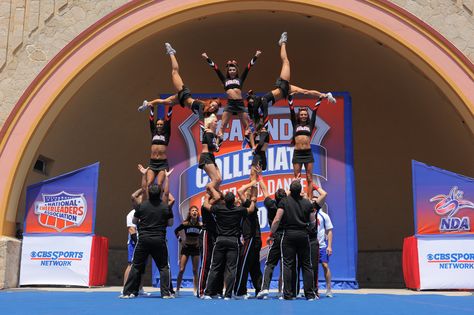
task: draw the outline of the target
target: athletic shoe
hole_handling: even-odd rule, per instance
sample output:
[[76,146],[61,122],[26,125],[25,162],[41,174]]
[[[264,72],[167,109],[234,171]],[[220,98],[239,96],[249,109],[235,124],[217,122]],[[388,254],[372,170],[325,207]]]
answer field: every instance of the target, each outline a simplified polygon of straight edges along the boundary
[[229,297],[225,297],[224,300],[228,300],[227,301],[232,299]]
[[238,296],[240,295],[236,295],[235,294],[234,299],[239,300],[245,300],[249,299],[249,295],[247,294],[243,294],[245,295],[242,295]]
[[172,55],[176,54],[176,50],[172,48],[172,47],[169,43],[165,43],[166,52],[168,55]]
[[132,299],[137,297],[133,294],[127,295],[123,295],[123,294],[119,296],[119,298],[124,299]]
[[278,43],[280,47],[283,43],[287,43],[287,32],[283,32],[281,35],[281,36]]
[[151,296],[151,293],[144,291],[143,287],[142,289],[139,290],[138,295],[141,296]]
[[166,295],[161,298],[166,299],[173,299],[176,297],[172,295]]
[[334,104],[336,103],[336,99],[333,97],[332,93],[327,93],[327,98],[330,103]]
[[261,291],[257,294],[257,299],[266,299],[264,298],[268,297],[269,293],[269,290],[265,289]]
[[179,294],[179,290],[177,290],[174,295],[175,297],[179,297],[180,293]]
[[333,298],[334,296],[332,292],[333,291],[327,291],[326,293],[326,297],[329,298]]
[[143,104],[138,107],[138,111],[141,112],[145,111],[148,107],[148,102],[149,101],[145,100],[144,99]]
[[201,298],[201,299],[206,300],[212,300],[212,297],[208,295],[203,295]]

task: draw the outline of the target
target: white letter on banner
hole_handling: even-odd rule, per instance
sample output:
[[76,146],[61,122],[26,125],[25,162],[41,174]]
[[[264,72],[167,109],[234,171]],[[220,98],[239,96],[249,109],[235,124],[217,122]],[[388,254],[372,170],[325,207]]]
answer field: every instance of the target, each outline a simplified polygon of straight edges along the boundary
[[292,137],[293,130],[292,129],[291,121],[288,119],[281,119],[280,122],[280,126],[279,131],[280,129],[279,138],[280,136],[279,140],[284,141],[290,140]]
[[275,169],[273,170],[282,170],[287,169],[288,162],[287,157],[286,147],[278,147],[277,150],[275,165]]
[[196,168],[196,187],[199,188],[204,188],[206,185],[208,181],[208,176],[203,174],[205,174],[202,169],[198,168]]
[[237,153],[233,155],[233,174],[234,178],[236,178],[242,176],[242,172],[240,169],[240,154],[238,150]]
[[270,195],[274,195],[275,191],[276,191],[275,186],[275,181],[273,180],[268,180],[267,185],[268,187],[268,191]]
[[[232,178],[232,177],[229,171],[230,169],[230,160],[229,156],[225,156],[223,160],[223,169],[220,169],[222,173],[223,179],[223,180],[227,180]],[[224,171],[225,169],[225,173]]]
[[274,169],[274,148],[272,147],[268,147],[267,152],[267,171],[273,171]]
[[243,175],[249,175],[250,173],[252,156],[252,152],[250,151],[246,151],[248,152],[244,152],[242,156],[243,158],[242,165],[243,163]]
[[274,141],[279,140],[278,133],[278,120],[274,119],[272,119],[268,121],[268,127],[267,129],[271,136]]
[[235,141],[236,137],[238,141],[243,141],[241,127],[240,120],[232,120],[232,123],[229,137],[230,141]]
[[267,227],[268,223],[267,213],[267,209],[264,207],[259,207],[258,210],[258,216],[259,220],[260,228],[264,228]]

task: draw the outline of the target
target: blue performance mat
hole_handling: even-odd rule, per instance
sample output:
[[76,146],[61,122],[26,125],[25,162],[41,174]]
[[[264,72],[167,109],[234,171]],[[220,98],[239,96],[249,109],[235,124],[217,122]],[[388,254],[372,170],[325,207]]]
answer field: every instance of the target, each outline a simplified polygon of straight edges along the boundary
[[296,314],[300,315],[305,314],[376,314],[380,315],[391,314],[401,315],[470,314],[474,314],[474,296],[416,295],[363,294],[352,294],[336,293],[335,298],[324,298],[311,302],[301,299],[290,301],[284,301],[274,298],[266,300],[200,300],[192,296],[192,292],[181,292],[180,296],[175,299],[166,300],[160,299],[158,291],[149,297],[141,297],[134,299],[126,300],[118,298],[119,293],[113,292],[18,291],[0,291],[0,314],[46,314],[50,315],[59,314],[63,315],[84,314],[141,314],[218,315],[247,315],[256,314],[260,315],[269,314],[273,315]]

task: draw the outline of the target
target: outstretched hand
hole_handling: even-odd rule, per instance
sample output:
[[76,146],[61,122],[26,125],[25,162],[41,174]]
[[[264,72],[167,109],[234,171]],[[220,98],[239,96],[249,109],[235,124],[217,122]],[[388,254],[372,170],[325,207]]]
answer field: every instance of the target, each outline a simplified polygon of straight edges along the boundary
[[208,59],[209,58],[206,52],[202,53],[201,55],[204,59]]
[[141,174],[144,175],[146,174],[149,168],[150,167],[144,168],[143,165],[139,164],[138,165],[138,169]]
[[259,57],[261,55],[262,51],[258,50],[257,50],[255,54],[255,57]]

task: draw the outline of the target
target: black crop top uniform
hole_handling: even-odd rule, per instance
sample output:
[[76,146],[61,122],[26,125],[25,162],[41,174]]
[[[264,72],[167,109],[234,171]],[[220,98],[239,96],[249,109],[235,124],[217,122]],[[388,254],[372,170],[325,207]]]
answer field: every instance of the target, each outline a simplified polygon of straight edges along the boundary
[[188,240],[193,239],[198,240],[202,228],[199,224],[195,225],[189,224],[182,224],[177,227],[174,231],[176,236],[178,237],[178,233],[183,230],[184,230],[186,236],[186,240],[182,246],[181,251],[181,255],[190,256],[199,256],[200,254],[198,241],[193,243],[189,243]]
[[255,143],[259,142],[258,143],[253,153],[252,166],[255,166],[260,165],[263,171],[267,169],[267,163],[266,152],[263,148],[265,144],[269,143],[270,137],[268,131],[253,134]]
[[[232,89],[238,89],[242,90],[243,85],[246,78],[251,67],[255,64],[257,58],[255,55],[248,64],[242,73],[241,77],[229,78],[225,76],[220,70],[215,62],[208,58],[207,63],[213,68],[224,87],[225,91]],[[246,108],[242,99],[228,99],[227,107],[223,110],[231,113],[234,115],[244,112],[246,112]]]
[[[293,128],[293,141],[298,136],[302,135],[306,136],[311,137],[315,126],[317,110],[319,106],[313,107],[311,118],[309,122],[305,123],[298,123],[297,121],[292,99],[289,97],[289,103],[291,120]],[[295,164],[314,163],[314,158],[311,149],[305,149],[301,150],[295,149],[293,156],[292,163]]]
[[202,138],[202,144],[207,144],[209,152],[202,152],[200,155],[198,168],[203,169],[206,164],[214,164],[216,167],[215,157],[213,152],[217,151],[218,147],[217,143],[217,139],[216,135],[212,132],[205,131]]
[[[161,145],[168,146],[171,134],[171,126],[172,108],[173,107],[169,106],[167,115],[166,115],[163,128],[161,132],[158,132],[154,115],[153,107],[150,108],[150,115],[149,120],[152,139],[152,145]],[[169,168],[167,159],[150,159],[149,168],[155,172],[158,172],[164,170],[168,170]]]

